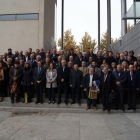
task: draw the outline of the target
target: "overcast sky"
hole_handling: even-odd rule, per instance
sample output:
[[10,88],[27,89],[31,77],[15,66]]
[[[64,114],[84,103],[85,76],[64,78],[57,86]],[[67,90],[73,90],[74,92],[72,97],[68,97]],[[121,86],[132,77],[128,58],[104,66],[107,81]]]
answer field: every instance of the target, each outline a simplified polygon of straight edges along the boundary
[[[64,12],[65,10],[64,17],[64,31],[68,30],[66,29],[71,29],[72,33],[74,36],[77,43],[77,46],[81,40],[81,39],[85,33],[86,32],[87,32],[91,35],[92,39],[96,39],[96,43],[98,39],[98,24],[97,1],[99,0],[64,0],[64,7],[65,5]],[[111,0],[111,25],[112,23],[111,30],[112,38],[119,38],[121,35],[121,0]],[[107,0],[100,0],[101,2],[101,36],[107,29]],[[57,41],[61,36],[61,0],[57,0]],[[127,10],[130,8],[133,3],[133,0],[127,0]],[[130,22],[131,26],[135,22],[132,20],[127,21]]]

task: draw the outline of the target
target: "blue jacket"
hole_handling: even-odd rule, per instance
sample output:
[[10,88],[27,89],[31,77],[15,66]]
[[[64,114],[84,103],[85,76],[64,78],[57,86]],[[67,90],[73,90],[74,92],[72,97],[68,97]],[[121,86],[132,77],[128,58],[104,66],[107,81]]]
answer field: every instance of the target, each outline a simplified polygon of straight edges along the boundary
[[[125,91],[126,89],[126,85],[127,77],[125,72],[123,71],[122,70],[120,76],[118,75],[118,71],[114,71],[113,73],[112,80],[112,90],[116,90],[123,91],[121,90]],[[120,82],[120,84],[121,86],[116,85],[116,82]]]

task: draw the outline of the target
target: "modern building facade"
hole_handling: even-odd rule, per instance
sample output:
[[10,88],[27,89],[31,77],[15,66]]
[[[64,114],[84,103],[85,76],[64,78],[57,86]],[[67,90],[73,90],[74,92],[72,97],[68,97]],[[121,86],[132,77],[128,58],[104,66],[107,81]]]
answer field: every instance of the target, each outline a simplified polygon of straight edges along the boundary
[[53,48],[54,45],[56,40],[56,18],[57,0],[0,0],[0,44],[1,50],[0,55],[7,51],[8,48],[12,48],[13,52],[17,50],[22,50],[24,51],[29,49],[27,48],[32,48],[34,52],[37,49],[43,48],[46,50]]

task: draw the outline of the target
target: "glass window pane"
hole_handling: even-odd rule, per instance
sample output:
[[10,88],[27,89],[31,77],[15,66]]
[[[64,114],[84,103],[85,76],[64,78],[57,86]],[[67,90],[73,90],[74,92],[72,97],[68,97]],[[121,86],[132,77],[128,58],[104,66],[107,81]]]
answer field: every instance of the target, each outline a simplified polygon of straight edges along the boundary
[[16,19],[18,20],[21,19],[19,20],[24,19],[38,19],[38,14],[23,14],[21,15],[16,15]]
[[0,20],[15,20],[15,15],[0,15]]

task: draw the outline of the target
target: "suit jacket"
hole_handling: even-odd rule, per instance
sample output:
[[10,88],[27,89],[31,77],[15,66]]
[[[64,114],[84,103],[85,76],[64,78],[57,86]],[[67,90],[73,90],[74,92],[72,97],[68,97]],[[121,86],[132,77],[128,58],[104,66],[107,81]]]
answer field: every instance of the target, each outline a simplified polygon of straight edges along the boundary
[[55,62],[59,61],[57,59],[59,55],[60,54],[55,54],[55,56],[52,55],[54,54],[50,54],[50,58]]
[[[126,85],[127,77],[124,71],[121,72],[120,76],[119,76],[117,71],[114,71],[112,77],[112,90],[117,90],[121,91],[121,90],[125,91],[126,89]],[[120,82],[121,86],[116,85],[116,82]]]
[[73,54],[69,53],[68,56],[68,60],[69,62],[69,57],[72,56],[73,56],[73,61],[77,55],[74,53]]
[[[89,88],[90,74],[89,73],[85,75],[83,85],[84,90],[85,88],[88,89]],[[96,75],[94,72],[92,81],[99,80],[100,80],[100,79],[97,74]]]
[[104,91],[109,94],[111,93],[112,81],[112,73],[110,72],[109,71],[106,79],[108,79],[108,86],[107,84],[108,88],[102,86],[106,86],[106,80],[103,84],[102,82],[104,82],[101,80],[104,80],[104,73],[101,74],[100,81],[101,85],[100,83],[100,90],[102,94],[102,92],[103,88],[108,89],[108,91]]
[[[94,74],[95,72],[98,76],[99,78],[101,75],[101,69],[97,67],[94,68]],[[91,68],[93,66],[91,65],[87,68]]]
[[[64,69],[64,73],[63,71],[63,67],[59,67],[57,72],[58,78],[58,88],[69,88],[69,81],[70,71],[69,67],[65,67]],[[61,79],[64,79],[64,82],[61,82]]]
[[[72,85],[72,88],[75,88],[76,81],[75,74],[75,70],[72,70],[70,74],[70,85]],[[81,84],[82,86],[82,81],[83,75],[81,71],[79,69],[78,71],[78,80],[77,78],[78,83],[78,87],[79,89]]]
[[110,67],[111,67],[112,62],[116,62],[116,59],[112,56],[113,57],[109,57],[106,59]]
[[75,64],[78,64],[79,67],[81,67],[81,64],[83,60],[83,55],[80,62],[80,59],[77,55],[74,60]]
[[[30,62],[30,66],[31,68],[33,64],[32,61],[32,59],[28,60],[29,64]],[[35,59],[33,59],[33,61],[34,63]]]
[[41,55],[41,60],[44,60],[46,57],[46,53],[44,52],[39,53],[40,57]]
[[59,63],[58,61],[54,63],[56,70],[58,70],[58,68],[62,66],[61,62]]
[[42,66],[41,68],[40,75],[38,72],[38,68],[37,66],[34,70],[33,79],[34,79],[34,83],[36,86],[37,82],[37,81],[41,81],[40,85],[41,84],[42,84],[45,79],[45,76],[46,72],[44,68]]
[[85,57],[86,62],[90,61],[89,60],[89,57],[92,57],[95,62],[97,57],[96,54],[93,53],[91,56],[91,54],[87,54]]
[[57,86],[57,80],[56,82],[57,74],[57,70],[55,69],[53,69],[52,74],[52,78],[50,77],[51,75],[51,71],[48,69],[46,72],[46,88],[50,88],[51,86],[50,82],[49,84],[51,78],[53,82],[52,83],[52,88],[56,88]]
[[[21,84],[22,73],[22,69],[19,67],[17,67],[17,71],[15,77],[17,78],[16,82],[18,86],[19,85]],[[13,83],[14,73],[14,67],[11,67],[9,74],[10,79],[9,84],[12,84]]]
[[84,78],[85,76],[85,75],[89,73],[89,71],[88,67],[84,67],[84,69],[83,71],[83,67],[79,67],[79,70],[82,71],[83,75]]
[[[26,62],[26,58],[24,54],[23,59],[24,57],[24,62]],[[27,55],[28,59],[27,61],[30,60],[30,57],[28,56]]]
[[22,82],[22,86],[31,86],[31,82],[33,82],[33,71],[31,67],[30,66],[28,70],[25,70],[25,67],[23,70]]
[[126,72],[127,78],[127,87],[128,91],[131,90],[131,87],[133,91],[136,91],[136,88],[140,88],[139,75],[140,74],[136,71],[133,71],[132,77],[132,81],[131,82],[130,71],[128,71]]

